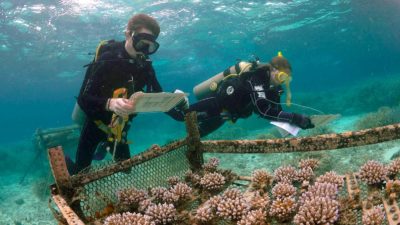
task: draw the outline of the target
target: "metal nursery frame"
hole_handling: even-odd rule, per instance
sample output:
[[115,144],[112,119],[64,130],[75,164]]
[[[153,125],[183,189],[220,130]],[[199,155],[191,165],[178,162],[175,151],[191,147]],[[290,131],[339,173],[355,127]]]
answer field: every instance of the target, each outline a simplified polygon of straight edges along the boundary
[[[73,225],[90,224],[103,215],[109,204],[117,202],[114,193],[119,188],[142,188],[153,187],[157,185],[165,185],[166,178],[170,176],[182,176],[188,169],[199,170],[203,163],[203,153],[266,153],[299,152],[329,150],[353,147],[373,144],[400,139],[400,123],[386,126],[358,131],[347,132],[338,134],[328,134],[309,137],[266,140],[201,141],[197,126],[196,113],[189,113],[185,118],[187,134],[186,138],[161,147],[154,145],[145,151],[129,159],[111,164],[80,174],[72,176],[68,173],[61,146],[49,148],[48,153],[51,169],[55,179],[55,184],[51,185],[51,198],[49,202],[49,206],[59,223]],[[390,225],[398,224],[400,212],[393,196],[383,199],[387,210],[387,218]],[[346,174],[347,192],[350,199],[360,202],[357,181],[353,174]],[[369,209],[363,205],[363,209]]]

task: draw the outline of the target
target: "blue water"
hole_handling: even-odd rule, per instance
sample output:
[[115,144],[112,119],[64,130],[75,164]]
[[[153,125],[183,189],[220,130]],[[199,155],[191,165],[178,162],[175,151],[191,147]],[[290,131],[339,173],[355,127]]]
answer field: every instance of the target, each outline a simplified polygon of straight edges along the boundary
[[[249,59],[254,54],[266,62],[280,50],[290,61],[294,70],[292,83],[293,101],[329,113],[340,113],[346,115],[355,115],[374,111],[383,106],[396,107],[400,102],[400,92],[395,88],[400,86],[400,16],[400,0],[364,1],[339,0],[327,1],[297,0],[248,1],[218,0],[213,1],[199,0],[186,1],[170,0],[149,1],[105,0],[39,0],[19,1],[1,0],[0,5],[0,144],[3,157],[11,163],[18,151],[9,151],[8,145],[21,142],[28,143],[36,129],[66,126],[72,124],[71,114],[84,74],[84,65],[91,61],[93,53],[100,40],[109,39],[124,40],[123,31],[129,17],[133,14],[143,12],[154,16],[161,24],[161,33],[158,40],[161,46],[158,52],[152,57],[159,81],[167,92],[177,88],[190,93],[195,85],[235,63],[237,59]],[[135,119],[130,135],[134,142],[132,149],[137,152],[154,143],[162,144],[185,135],[184,125],[162,114],[147,114]],[[245,129],[259,129],[268,123],[256,123],[242,124]],[[195,101],[193,93],[189,100]],[[292,110],[304,110],[299,107]]]

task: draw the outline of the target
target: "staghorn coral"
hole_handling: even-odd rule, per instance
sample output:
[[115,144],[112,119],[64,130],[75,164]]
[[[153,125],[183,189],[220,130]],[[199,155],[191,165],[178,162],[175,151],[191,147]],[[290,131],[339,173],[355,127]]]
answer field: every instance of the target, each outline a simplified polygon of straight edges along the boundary
[[298,165],[300,169],[304,169],[309,167],[310,168],[313,170],[315,170],[319,165],[320,161],[316,159],[309,158],[307,159],[301,159]]
[[158,204],[149,206],[145,214],[150,217],[152,221],[154,221],[156,225],[161,224],[171,224],[177,220],[177,213],[175,207],[171,204],[163,203],[165,204]]
[[305,202],[300,207],[298,212],[295,216],[293,222],[297,225],[306,225],[310,224],[323,225],[332,225],[338,220],[339,216],[339,205],[338,201],[331,199],[328,197],[319,197],[319,196]]
[[206,224],[212,220],[216,217],[215,210],[207,204],[203,204],[205,205],[200,206],[196,211],[194,218],[201,223]]
[[282,166],[278,168],[277,168],[274,173],[274,177],[277,182],[284,182],[291,183],[296,180],[297,176],[297,173],[295,168],[291,166]]
[[297,173],[297,178],[296,180],[300,181],[298,182],[311,181],[314,176],[313,168],[312,170],[311,167],[307,167],[300,169]]
[[170,186],[172,186],[176,184],[180,181],[180,178],[177,176],[171,176],[173,177],[168,177],[167,182]]
[[142,213],[144,213],[146,211],[149,206],[153,205],[152,201],[150,199],[146,199],[142,201],[139,204],[138,211]]
[[316,197],[327,197],[331,199],[336,199],[338,195],[338,189],[336,184],[326,183],[315,183],[315,184],[309,187],[307,191],[302,194],[299,199],[299,204],[303,204],[307,201],[309,201]]
[[117,191],[116,195],[120,203],[120,204],[128,206],[137,207],[139,203],[140,202],[148,198],[147,192],[143,190],[139,190],[134,188],[129,188],[131,189],[124,189]]
[[335,184],[339,187],[337,188],[343,187],[344,183],[344,177],[339,175],[334,171],[331,171],[327,172],[323,175],[320,176],[316,178],[316,182],[319,183],[330,183]]
[[387,168],[388,170],[388,175],[392,177],[396,176],[400,171],[400,158],[395,158],[397,159],[392,160],[390,164],[389,164]]
[[360,179],[370,185],[378,184],[385,180],[386,176],[388,172],[386,167],[382,164],[376,161],[372,160],[369,161],[360,167],[359,174]]
[[218,166],[219,166],[220,160],[217,158],[210,158],[209,161],[202,166],[205,172],[214,172],[216,171]]
[[270,213],[269,211],[270,216],[274,217],[275,218],[279,221],[287,221],[291,219],[291,218],[294,214],[297,207],[297,204],[295,198],[291,197],[286,197],[288,198],[278,198],[272,202],[271,206],[270,207]]
[[215,191],[221,189],[225,183],[225,179],[224,176],[218,173],[214,172],[215,173],[208,173],[203,176],[200,181],[200,185],[206,190],[211,191]]
[[259,191],[257,191],[253,193],[253,195],[250,200],[250,205],[251,209],[255,210],[256,209],[261,209],[265,211],[268,209],[270,201],[270,199],[268,195],[268,193],[261,194]]
[[185,180],[186,181],[194,185],[195,186],[199,185],[200,184],[201,176],[195,173],[194,173],[190,170],[188,170],[185,174],[184,176]]
[[154,225],[156,224],[150,220],[152,219],[148,216],[137,213],[133,213],[127,212],[126,213],[120,214],[114,214],[107,217],[104,222],[104,225]]
[[380,204],[380,206],[374,206],[374,208],[370,210],[363,214],[362,219],[363,225],[380,225],[384,223],[383,221],[385,220],[385,213],[383,212],[383,208]]
[[284,182],[278,182],[272,189],[272,196],[275,198],[295,197],[297,191],[295,187],[291,184]]
[[222,198],[231,198],[229,199],[242,198],[243,196],[243,195],[239,189],[235,188],[230,188],[226,190],[225,190],[223,194],[222,193]]
[[268,171],[262,170],[254,170],[252,174],[252,181],[251,186],[255,189],[263,190],[268,187],[272,183],[272,179],[273,179],[272,175],[267,172]]
[[189,197],[192,191],[192,188],[187,185],[187,184],[180,182],[170,188],[170,192],[178,196],[180,200],[181,199],[184,199]]
[[163,199],[164,193],[168,191],[165,187],[155,187],[150,190],[150,195],[153,196],[155,201],[162,201]]
[[174,193],[170,192],[171,191],[167,191],[165,192],[164,193],[162,198],[162,202],[166,203],[170,203],[171,204],[175,203],[179,201],[179,196]]
[[223,196],[217,207],[217,209],[216,214],[220,217],[227,220],[239,220],[249,211],[250,207],[249,203],[245,201],[245,200],[242,196],[234,198],[224,197]]
[[266,221],[267,214],[264,210],[260,209],[256,210],[252,210],[245,215],[241,220],[237,222],[237,225],[265,225],[269,224]]

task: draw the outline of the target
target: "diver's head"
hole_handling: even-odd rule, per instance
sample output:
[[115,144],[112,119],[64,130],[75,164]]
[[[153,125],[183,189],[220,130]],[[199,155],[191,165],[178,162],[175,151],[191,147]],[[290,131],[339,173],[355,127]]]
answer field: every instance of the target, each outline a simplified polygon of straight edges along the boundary
[[270,63],[271,67],[271,80],[274,85],[280,85],[287,82],[290,82],[292,78],[292,69],[290,64],[288,60],[283,56],[281,52],[280,53],[279,51],[277,56],[273,57]]
[[125,33],[126,41],[125,47],[127,51],[132,57],[136,57],[137,54],[141,54],[148,55],[155,53],[160,45],[156,41],[156,40],[160,32],[160,28],[159,25],[155,19],[145,14],[137,14],[132,17],[128,22]]
[[281,52],[278,52],[277,56],[273,57],[270,63],[271,67],[271,75],[270,80],[272,85],[276,86],[284,84],[286,85],[286,102],[287,106],[290,106],[291,102],[291,98],[290,83],[292,79],[292,69],[290,64],[288,60],[283,56]]

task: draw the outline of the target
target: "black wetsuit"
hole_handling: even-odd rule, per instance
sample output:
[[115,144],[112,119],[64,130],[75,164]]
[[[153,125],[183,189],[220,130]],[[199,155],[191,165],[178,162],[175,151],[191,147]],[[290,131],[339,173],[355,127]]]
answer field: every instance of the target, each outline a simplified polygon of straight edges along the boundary
[[[230,120],[235,121],[240,118],[247,118],[254,112],[264,118],[275,121],[282,121],[292,123],[304,128],[309,126],[313,126],[307,117],[295,113],[283,112],[280,103],[280,96],[283,90],[281,86],[274,86],[270,85],[270,64],[261,64],[253,67],[249,72],[245,72],[239,76],[228,78],[221,82],[215,94],[211,97],[202,100],[190,106],[188,111],[194,111],[198,112],[199,129],[201,137],[207,135],[222,126],[226,120]],[[307,123],[305,127],[302,123]]]
[[[100,121],[106,125],[110,124],[113,113],[106,110],[107,100],[113,96],[113,92],[119,88],[126,88],[128,97],[136,92],[143,91],[146,86],[145,92],[161,92],[162,89],[156,77],[155,72],[149,59],[136,60],[131,58],[125,49],[125,42],[113,42],[107,46],[106,50],[102,52],[97,61],[89,65],[85,77],[85,79],[78,98],[78,103],[81,108],[86,114],[87,118],[82,128],[74,166],[68,166],[73,168],[69,168],[71,173],[76,173],[87,167],[91,164],[92,158],[98,144],[103,142],[107,142],[108,135],[103,131],[98,128],[94,121]],[[117,145],[115,156],[116,160],[122,160],[130,157],[129,146],[125,143],[130,121],[136,115],[130,115],[128,124],[125,127],[124,132],[123,141]],[[167,113],[174,118],[177,116],[182,117],[181,113],[174,110]]]

